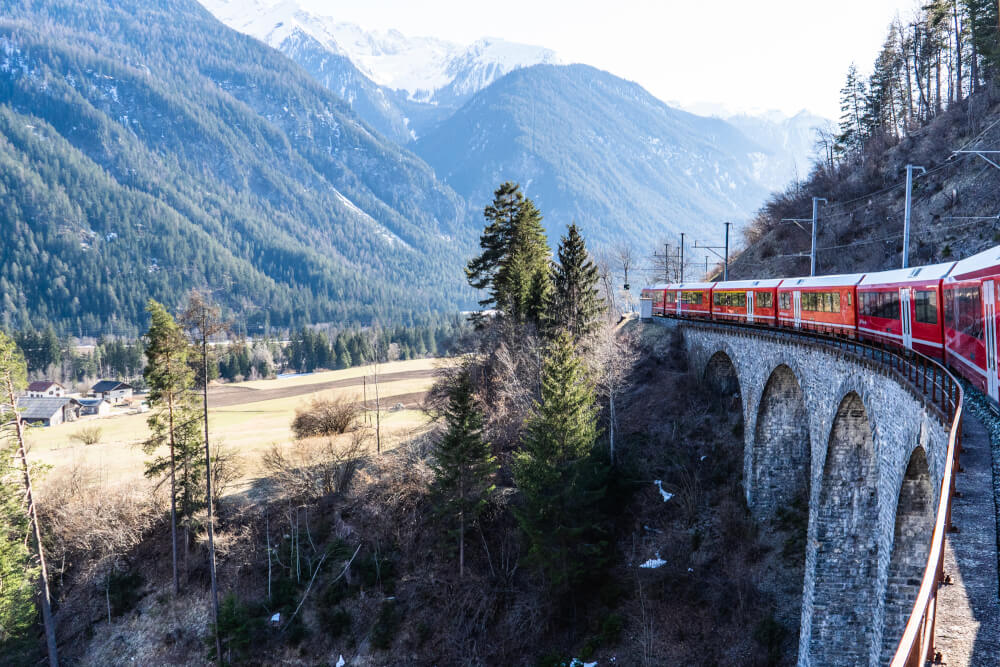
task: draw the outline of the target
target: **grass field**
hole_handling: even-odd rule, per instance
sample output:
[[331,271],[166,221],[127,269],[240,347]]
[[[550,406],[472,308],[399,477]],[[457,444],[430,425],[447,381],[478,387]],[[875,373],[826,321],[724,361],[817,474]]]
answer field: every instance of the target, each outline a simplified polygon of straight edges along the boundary
[[[364,368],[342,370],[222,386],[231,404],[234,396],[247,402],[211,408],[209,418],[213,445],[218,444],[232,452],[240,464],[243,481],[248,482],[259,476],[259,457],[274,444],[284,445],[293,440],[290,425],[296,411],[318,396],[339,398],[361,402]],[[32,460],[53,467],[47,477],[57,476],[61,471],[82,465],[110,482],[142,478],[144,462],[149,458],[138,446],[149,436],[146,413],[80,421],[47,428],[31,428],[28,433]],[[418,360],[385,364],[379,369],[382,376],[423,371],[420,377],[380,383],[383,447],[389,448],[427,428],[427,418],[419,408],[419,399],[434,382],[426,372],[434,368],[436,360]],[[85,445],[70,439],[73,434],[93,425],[99,425],[103,433],[99,444]],[[309,385],[336,383],[351,379],[357,380],[347,385],[309,391]],[[369,376],[369,406],[374,402],[373,379]],[[306,393],[285,396],[290,387]],[[404,409],[391,410],[400,401]],[[236,394],[230,390],[239,388],[247,389]]]

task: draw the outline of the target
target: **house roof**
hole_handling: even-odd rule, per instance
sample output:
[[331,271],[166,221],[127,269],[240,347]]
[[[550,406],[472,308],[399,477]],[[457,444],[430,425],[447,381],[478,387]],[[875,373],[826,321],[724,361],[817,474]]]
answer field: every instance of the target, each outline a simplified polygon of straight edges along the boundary
[[118,389],[132,389],[131,385],[126,383],[113,380],[101,380],[94,385],[91,390],[94,392],[103,393],[112,391]]
[[75,400],[77,400],[81,406],[92,407],[98,406],[102,403],[106,403],[105,399],[101,398],[80,398]]
[[17,407],[20,413],[21,418],[26,420],[41,419],[50,419],[60,410],[66,405],[72,403],[79,405],[79,401],[73,398],[65,397],[22,397],[17,400]]
[[56,382],[44,380],[38,380],[30,383],[27,388],[29,392],[44,392],[54,386],[62,388],[62,385]]

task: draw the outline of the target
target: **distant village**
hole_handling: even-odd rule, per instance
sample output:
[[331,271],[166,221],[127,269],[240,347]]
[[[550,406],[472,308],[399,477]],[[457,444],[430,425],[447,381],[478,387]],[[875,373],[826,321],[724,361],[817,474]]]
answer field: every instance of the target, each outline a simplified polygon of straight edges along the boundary
[[125,382],[105,379],[95,383],[85,395],[80,393],[68,393],[63,385],[57,382],[45,380],[32,381],[23,395],[17,398],[17,408],[24,422],[36,426],[48,427],[87,418],[99,418],[122,414],[133,414],[148,411],[148,405],[142,397],[135,394],[133,386]]

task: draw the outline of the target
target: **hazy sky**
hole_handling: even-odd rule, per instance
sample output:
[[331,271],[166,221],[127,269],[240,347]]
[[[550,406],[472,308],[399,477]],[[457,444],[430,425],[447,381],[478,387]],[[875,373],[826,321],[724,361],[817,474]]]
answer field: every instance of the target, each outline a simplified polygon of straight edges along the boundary
[[315,13],[377,29],[395,28],[412,36],[432,36],[467,44],[485,35],[552,48],[566,62],[584,62],[640,84],[665,101],[721,103],[735,110],[778,109],[790,115],[803,108],[833,118],[839,116],[838,92],[852,60],[867,73],[885,37],[887,27],[897,12],[905,21],[912,15],[919,0],[766,0],[759,2],[732,0],[504,0],[488,3],[475,0],[298,0]]

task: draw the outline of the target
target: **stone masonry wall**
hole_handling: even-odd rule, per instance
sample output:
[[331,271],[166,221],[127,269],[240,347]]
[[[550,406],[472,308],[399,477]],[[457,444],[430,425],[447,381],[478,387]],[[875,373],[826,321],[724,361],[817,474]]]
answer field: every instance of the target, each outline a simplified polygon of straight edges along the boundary
[[[723,351],[737,373],[745,422],[744,477],[747,502],[758,517],[769,513],[790,499],[795,490],[779,490],[788,485],[802,489],[809,495],[809,516],[798,664],[802,667],[879,664],[887,646],[894,647],[903,626],[898,622],[908,603],[915,564],[926,558],[930,535],[923,510],[937,505],[949,431],[925,409],[923,402],[883,369],[844,351],[768,334],[719,330],[694,323],[656,318],[656,325],[681,328],[691,368],[704,370],[715,354]],[[927,479],[902,485],[916,449],[926,452]],[[805,459],[789,459],[787,452],[805,452]],[[897,531],[897,505],[901,522]]]

